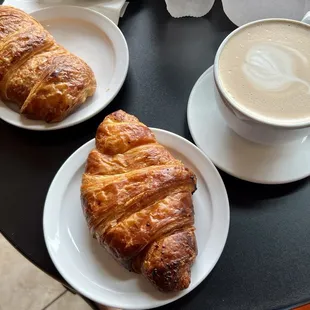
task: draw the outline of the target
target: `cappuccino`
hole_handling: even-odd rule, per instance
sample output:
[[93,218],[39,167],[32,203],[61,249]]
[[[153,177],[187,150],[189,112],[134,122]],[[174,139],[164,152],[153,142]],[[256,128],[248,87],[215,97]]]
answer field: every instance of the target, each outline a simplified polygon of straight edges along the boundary
[[249,114],[276,123],[303,123],[310,120],[310,26],[298,22],[282,20],[267,20],[249,25],[237,32],[227,41],[219,57],[219,80],[228,98],[238,106],[241,111],[245,111]]

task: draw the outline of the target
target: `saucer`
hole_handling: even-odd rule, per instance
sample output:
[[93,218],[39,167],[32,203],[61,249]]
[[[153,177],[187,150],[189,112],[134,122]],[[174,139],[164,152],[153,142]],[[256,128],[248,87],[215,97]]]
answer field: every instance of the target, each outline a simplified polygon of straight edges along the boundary
[[283,145],[271,146],[254,143],[247,140],[239,136],[227,126],[218,109],[215,99],[213,73],[213,65],[202,74],[194,86],[191,92],[188,103],[187,114],[188,125],[193,139],[198,147],[203,150],[216,166],[227,173],[233,176],[250,182],[266,184],[279,184],[293,182],[310,176],[310,136],[304,138],[304,139]]

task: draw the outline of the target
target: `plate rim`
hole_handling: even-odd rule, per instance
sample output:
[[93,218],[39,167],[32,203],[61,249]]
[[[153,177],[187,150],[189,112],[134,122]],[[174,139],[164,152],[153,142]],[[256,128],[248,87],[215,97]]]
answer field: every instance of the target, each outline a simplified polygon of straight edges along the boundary
[[[230,208],[229,201],[225,185],[218,171],[210,159],[194,144],[183,137],[163,129],[154,128],[150,128],[155,134],[158,133],[167,134],[175,138],[177,138],[191,147],[202,156],[208,166],[213,172],[217,182],[220,187],[218,187],[221,193],[221,198],[224,202],[220,209],[225,213],[225,219],[217,224],[221,227],[222,234],[221,236],[222,242],[220,242],[216,252],[218,253],[212,258],[213,262],[205,274],[189,289],[182,291],[178,295],[163,301],[161,299],[156,305],[143,306],[143,308],[138,308],[133,305],[126,305],[126,309],[151,309],[166,305],[179,299],[191,292],[209,275],[217,263],[222,254],[227,241],[230,224]],[[95,137],[85,143],[70,155],[58,170],[51,183],[46,196],[43,212],[43,233],[46,246],[51,259],[56,268],[65,280],[74,288],[79,292],[88,298],[98,303],[103,303],[108,306],[113,307],[123,308],[124,304],[111,303],[106,300],[101,300],[87,291],[79,289],[81,288],[70,280],[70,276],[61,268],[61,260],[58,259],[51,248],[52,246],[48,240],[48,231],[49,220],[48,216],[49,208],[47,206],[53,195],[54,187],[66,166],[70,163],[75,156],[86,148],[95,141]],[[210,198],[212,199],[212,194],[210,190]],[[218,194],[213,194],[218,197]],[[212,228],[212,221],[210,225]],[[166,147],[170,148],[167,144]]]
[[[204,71],[199,77],[196,81],[190,93],[187,106],[187,121],[190,133],[195,143],[206,155],[210,159],[214,165],[224,172],[238,179],[249,182],[257,184],[278,185],[290,183],[302,180],[310,176],[310,172],[306,173],[305,175],[283,180],[277,180],[273,181],[256,179],[251,177],[248,177],[243,175],[239,175],[233,171],[232,171],[221,164],[215,159],[210,157],[203,149],[205,149],[201,145],[197,139],[197,135],[195,134],[192,126],[192,122],[190,120],[190,116],[189,116],[191,108],[194,104],[193,103],[194,100],[192,98],[197,89],[207,75],[212,74],[213,69],[214,65],[212,65]],[[239,137],[242,139],[247,142],[245,138]],[[233,130],[230,127],[229,130]]]
[[[9,124],[18,128],[24,129],[32,131],[51,131],[58,130],[75,126],[88,120],[93,117],[99,113],[109,105],[114,99],[121,89],[125,81],[128,74],[129,66],[129,51],[127,42],[124,35],[120,29],[113,21],[103,14],[94,10],[90,8],[73,5],[53,5],[55,6],[50,6],[33,10],[29,13],[26,13],[33,17],[33,14],[44,12],[42,11],[56,10],[60,8],[79,10],[83,12],[87,11],[89,14],[93,14],[99,17],[109,24],[119,36],[122,42],[125,51],[124,56],[125,65],[122,74],[119,85],[115,90],[112,96],[106,100],[104,104],[98,109],[89,115],[73,121],[67,124],[63,123],[63,121],[56,123],[55,122],[55,126],[49,127],[43,127],[44,125],[50,125],[47,123],[43,123],[42,127],[36,125],[23,125],[20,121],[16,121],[9,118],[4,117],[0,114],[0,119]],[[6,108],[11,109],[5,105],[7,104],[0,99],[0,104]],[[108,35],[109,40],[113,43],[113,39]],[[94,25],[98,25],[90,21],[89,22]]]

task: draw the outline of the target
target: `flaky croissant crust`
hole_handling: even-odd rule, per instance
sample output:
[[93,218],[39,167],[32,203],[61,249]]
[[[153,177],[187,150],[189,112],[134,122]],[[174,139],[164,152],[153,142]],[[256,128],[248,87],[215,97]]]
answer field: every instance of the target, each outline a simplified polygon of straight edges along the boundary
[[106,117],[98,128],[96,136],[96,148],[90,152],[87,160],[85,172],[82,179],[81,194],[83,209],[90,231],[103,247],[121,264],[126,268],[142,274],[154,285],[160,290],[165,292],[182,290],[188,287],[190,283],[190,270],[197,254],[196,238],[194,232],[194,212],[192,202],[192,194],[196,188],[196,176],[178,160],[174,158],[166,148],[157,142],[152,131],[135,117],[122,111],[118,111]]
[[96,83],[94,75],[90,68],[85,62],[56,43],[54,39],[35,19],[21,10],[8,6],[0,6],[0,98],[4,101],[8,101],[17,104],[20,112],[30,118],[44,120],[47,122],[56,122],[62,120],[86,101],[86,98],[94,94],[96,87]]

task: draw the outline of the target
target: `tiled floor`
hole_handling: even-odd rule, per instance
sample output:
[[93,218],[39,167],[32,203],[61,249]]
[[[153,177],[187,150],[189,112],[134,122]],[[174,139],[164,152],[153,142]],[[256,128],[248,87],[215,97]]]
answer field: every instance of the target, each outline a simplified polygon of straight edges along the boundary
[[87,310],[91,309],[80,297],[69,292],[60,284],[45,274],[32,264],[13,248],[4,237],[0,233],[0,306],[0,310]]

